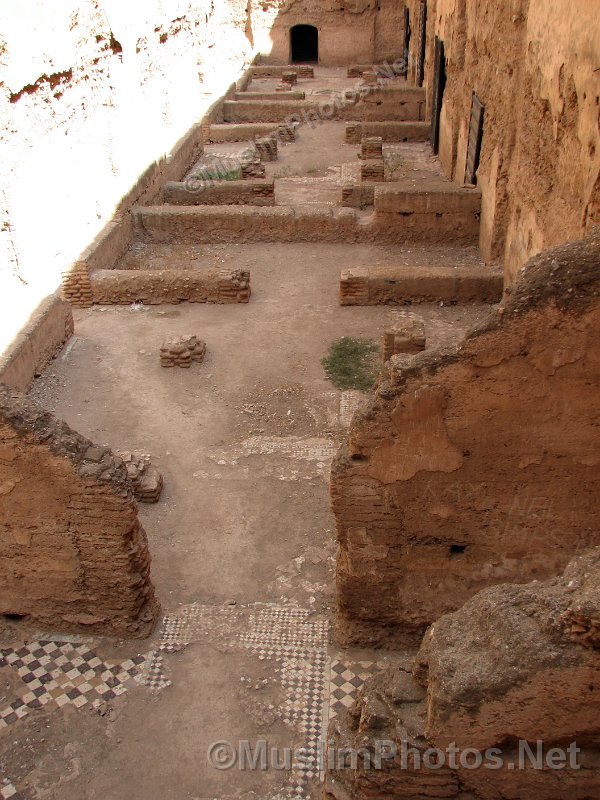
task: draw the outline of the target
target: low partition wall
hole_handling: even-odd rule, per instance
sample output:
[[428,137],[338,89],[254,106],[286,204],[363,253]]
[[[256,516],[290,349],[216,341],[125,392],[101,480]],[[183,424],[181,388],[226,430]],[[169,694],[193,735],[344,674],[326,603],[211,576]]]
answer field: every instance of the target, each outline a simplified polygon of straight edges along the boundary
[[374,214],[368,219],[360,218],[354,208],[291,207],[287,206],[261,207],[237,206],[159,206],[138,208],[135,212],[136,227],[139,235],[149,241],[164,243],[179,242],[211,243],[216,242],[348,242],[378,242],[399,243],[411,241],[454,243],[477,243],[479,233],[479,213],[474,211],[461,212],[415,211],[377,211],[377,194]]
[[263,180],[241,180],[239,181],[229,181],[211,182],[195,191],[188,188],[188,184],[181,182],[167,182],[163,189],[163,199],[166,204],[187,206],[196,205],[238,205],[275,206],[274,182]]
[[495,303],[501,301],[503,290],[503,272],[501,267],[479,266],[447,266],[359,267],[342,271],[340,278],[340,304],[344,306],[353,305],[378,305],[383,304],[400,305],[417,302]]
[[177,303],[184,302],[228,304],[233,303],[247,303],[250,298],[250,273],[242,270],[216,269],[201,271],[171,269],[169,270],[98,270],[91,276],[92,298],[93,302],[99,304],[128,304],[138,301],[147,304]]
[[281,66],[271,65],[259,65],[250,67],[249,72],[250,78],[281,78],[284,72],[296,72],[298,78],[314,78],[314,68],[309,65],[303,65],[296,64],[292,65],[285,65]]
[[14,390],[25,392],[29,390],[35,377],[40,374],[53,357],[59,352],[64,344],[72,336],[74,325],[71,307],[60,296],[58,292],[44,300],[31,316],[28,325],[22,329],[6,352],[0,358],[0,381]]
[[235,123],[297,122],[301,125],[311,121],[348,120],[363,122],[406,121],[425,121],[426,100],[424,91],[419,88],[374,87],[371,91],[360,96],[353,89],[336,97],[320,100],[295,101],[284,99],[259,101],[250,99],[226,101],[223,105],[223,118],[225,122]]
[[399,142],[428,141],[430,134],[430,123],[425,121],[403,121],[365,122],[352,121],[346,124],[345,141],[349,144],[360,144],[364,137],[381,137],[384,142]]

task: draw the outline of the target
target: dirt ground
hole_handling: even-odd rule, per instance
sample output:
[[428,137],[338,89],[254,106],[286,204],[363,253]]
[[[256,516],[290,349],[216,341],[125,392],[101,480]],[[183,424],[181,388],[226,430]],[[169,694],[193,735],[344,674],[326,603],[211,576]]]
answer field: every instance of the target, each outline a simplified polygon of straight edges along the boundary
[[[475,263],[480,259],[475,249],[316,244],[146,245],[133,246],[120,268],[201,268],[223,265],[251,270],[252,299],[248,305],[195,305],[93,308],[75,311],[76,335],[33,387],[32,396],[88,438],[119,450],[145,450],[164,476],[165,488],[159,504],[139,507],[153,559],[152,575],[165,617],[149,641],[117,642],[68,636],[56,631],[30,631],[8,623],[0,633],[0,800],[174,800],[312,798],[319,797],[319,743],[330,719],[350,704],[365,679],[391,660],[406,660],[411,654],[339,651],[333,632],[335,536],[328,498],[328,476],[331,460],[363,395],[335,390],[319,363],[333,341],[345,335],[381,340],[384,328],[403,314],[418,314],[425,322],[428,346],[449,345],[490,312],[486,306],[339,307],[339,270],[357,265]],[[217,769],[207,754],[214,742],[230,742],[238,752],[244,740],[279,748],[283,769],[240,768]],[[294,162],[305,180],[312,169],[329,169],[356,158],[356,148],[341,144],[341,127],[330,123],[326,158],[314,160],[319,134],[307,134]],[[160,368],[158,351],[164,338],[193,332],[207,343],[207,358],[189,370]],[[19,703],[33,677],[64,687],[63,698],[25,714]],[[314,197],[313,188],[290,180],[278,186],[279,197],[301,203]],[[86,664],[92,662],[105,678],[102,694],[87,682]],[[281,748],[304,748],[289,761]],[[227,760],[224,744],[212,756]],[[30,675],[33,658],[42,665]]]
[[[70,707],[33,714],[0,736],[0,763],[8,779],[32,798],[138,800],[285,796],[292,772],[213,769],[206,761],[207,745],[216,740],[265,739],[275,745],[295,747],[303,744],[302,722],[286,716],[286,688],[275,656],[262,657],[244,639],[275,609],[296,609],[307,616],[297,630],[303,661],[357,659],[371,670],[382,654],[338,654],[333,644],[331,622],[334,586],[334,526],[328,503],[328,467],[360,396],[336,391],[325,378],[320,360],[333,340],[345,334],[379,339],[386,324],[403,312],[387,308],[340,308],[336,300],[340,264],[359,255],[355,247],[304,245],[211,248],[210,257],[252,266],[253,296],[248,306],[184,305],[140,310],[100,307],[76,312],[76,338],[37,382],[31,394],[90,439],[122,449],[142,449],[150,453],[166,479],[163,497],[157,505],[139,507],[153,556],[153,576],[164,611],[173,617],[198,613],[202,617],[183,648],[165,656],[164,672],[172,684],[161,690],[136,685],[99,709]],[[428,339],[434,344],[454,340],[488,311],[484,308],[422,306],[414,310],[425,319]],[[161,369],[157,352],[164,337],[191,331],[208,342],[207,361],[188,370]],[[97,641],[86,643],[105,659],[121,660],[156,648],[160,630],[151,642],[112,644]],[[311,625],[320,629],[317,638],[303,637]],[[317,790],[309,779],[305,797]],[[19,634],[3,635],[5,644]]]

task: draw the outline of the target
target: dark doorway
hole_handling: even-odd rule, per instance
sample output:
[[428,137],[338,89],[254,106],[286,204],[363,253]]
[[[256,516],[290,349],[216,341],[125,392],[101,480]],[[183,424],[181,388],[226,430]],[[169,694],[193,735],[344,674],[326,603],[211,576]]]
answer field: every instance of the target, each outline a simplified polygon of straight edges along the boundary
[[291,51],[291,63],[318,63],[318,29],[310,25],[297,25],[290,29]]
[[416,80],[419,87],[423,85],[424,80],[425,68],[427,29],[427,4],[426,0],[421,0],[419,12],[419,42],[417,58]]
[[477,171],[479,166],[483,134],[484,114],[485,110],[483,105],[475,93],[473,93],[469,129],[467,156],[464,181],[467,184],[477,185]]
[[408,67],[410,51],[411,28],[410,17],[410,13],[409,9],[405,7],[404,12],[404,45],[403,49],[404,65],[404,74],[408,74]]
[[437,37],[435,39],[434,64],[434,70],[432,104],[431,145],[434,153],[438,155],[439,149],[440,121],[444,91],[446,83],[445,56],[444,42]]

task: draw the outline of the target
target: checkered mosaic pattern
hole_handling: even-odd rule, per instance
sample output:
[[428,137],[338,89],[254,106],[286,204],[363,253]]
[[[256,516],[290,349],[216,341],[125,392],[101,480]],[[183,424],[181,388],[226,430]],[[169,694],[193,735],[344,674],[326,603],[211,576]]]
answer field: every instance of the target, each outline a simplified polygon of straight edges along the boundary
[[31,711],[47,705],[53,709],[68,704],[79,708],[91,702],[95,707],[124,693],[143,672],[149,661],[150,654],[138,655],[121,663],[111,664],[104,661],[86,644],[76,645],[66,642],[41,640],[29,643],[17,649],[7,648],[0,651],[0,667],[7,666],[15,670],[28,690],[0,711],[0,729],[5,728],[28,715]]
[[277,664],[277,673],[286,696],[282,711],[283,721],[303,736],[302,746],[298,750],[299,757],[292,765],[292,773],[287,789],[289,798],[301,798],[307,795],[308,781],[320,779],[320,743],[324,735],[324,699],[328,660],[326,649],[328,637],[328,620],[312,618],[308,610],[289,608],[273,608],[264,610],[251,620],[249,632],[241,637],[242,644],[263,659],[273,659]]
[[385,666],[374,661],[356,661],[333,658],[331,662],[329,682],[329,716],[330,720],[346,709],[352,706],[366,680],[381,670]]

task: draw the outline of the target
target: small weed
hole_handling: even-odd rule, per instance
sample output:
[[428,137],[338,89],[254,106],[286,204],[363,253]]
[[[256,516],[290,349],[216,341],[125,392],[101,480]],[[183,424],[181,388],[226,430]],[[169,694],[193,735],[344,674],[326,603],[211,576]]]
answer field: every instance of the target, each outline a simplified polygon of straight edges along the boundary
[[328,355],[320,361],[328,378],[336,388],[344,390],[351,389],[366,391],[374,386],[379,370],[376,355],[380,348],[373,340],[349,337],[342,337],[331,344]]
[[400,173],[405,165],[405,158],[399,154],[391,153],[384,155],[384,160],[386,171],[392,176]]

